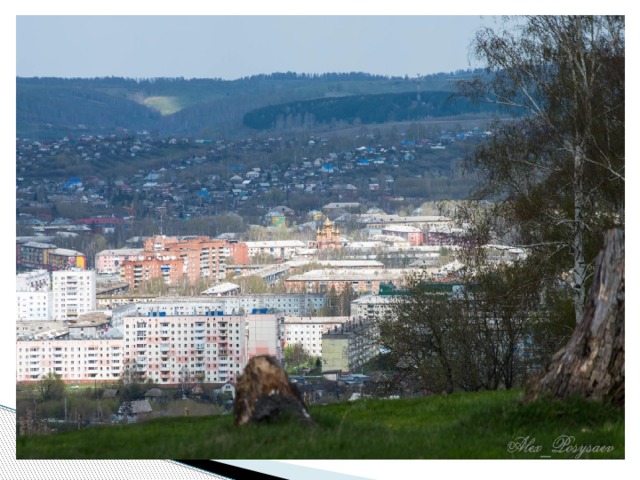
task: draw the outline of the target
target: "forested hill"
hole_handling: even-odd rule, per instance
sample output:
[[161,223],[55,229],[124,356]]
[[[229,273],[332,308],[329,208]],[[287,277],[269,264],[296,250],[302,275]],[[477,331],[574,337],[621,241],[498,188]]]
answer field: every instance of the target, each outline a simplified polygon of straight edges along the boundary
[[[442,73],[415,78],[387,77],[354,72],[316,75],[285,73],[252,76],[235,80],[166,78],[136,80],[112,77],[88,79],[34,78],[16,78],[17,110],[17,133],[19,137],[52,138],[83,133],[100,134],[119,129],[134,131],[145,130],[163,135],[213,136],[248,133],[249,128],[266,128],[296,126],[277,123],[284,110],[304,117],[303,110],[311,108],[316,122],[324,124],[334,117],[349,124],[357,118],[363,123],[408,119],[442,108],[444,96],[451,92],[456,81],[473,75],[473,71],[460,71],[453,73]],[[414,109],[408,101],[416,98],[418,90],[423,98],[433,98],[438,107],[420,104]],[[328,110],[339,108],[339,114],[329,118]],[[471,107],[466,103],[460,111]],[[302,102],[292,108],[292,102]],[[405,97],[392,95],[406,93]]]
[[245,126],[255,129],[273,129],[303,127],[310,127],[320,124],[324,125],[359,124],[375,124],[402,121],[414,121],[434,117],[453,116],[474,113],[484,113],[497,111],[497,107],[486,104],[474,104],[469,99],[454,95],[450,92],[436,91],[424,92],[409,92],[390,94],[360,95],[330,98],[324,98],[265,107],[251,111],[245,114],[243,122]]

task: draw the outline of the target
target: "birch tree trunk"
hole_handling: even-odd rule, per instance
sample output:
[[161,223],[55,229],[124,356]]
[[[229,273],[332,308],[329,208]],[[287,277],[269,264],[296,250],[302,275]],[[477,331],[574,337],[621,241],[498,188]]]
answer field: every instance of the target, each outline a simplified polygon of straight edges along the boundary
[[574,256],[573,269],[573,278],[574,302],[576,321],[577,326],[581,321],[583,316],[586,293],[586,282],[587,270],[584,251],[585,247],[584,232],[585,228],[584,217],[585,202],[584,183],[584,152],[581,146],[577,146],[574,153],[574,235],[572,247]]
[[551,362],[542,374],[531,379],[526,391],[525,400],[530,401],[540,397],[549,396],[561,398],[577,395],[589,398],[606,400],[623,407],[625,400],[625,327],[624,323],[625,305],[625,259],[624,230],[616,229],[607,233],[604,248],[597,257],[594,278],[586,303],[583,316],[567,345],[555,354]]

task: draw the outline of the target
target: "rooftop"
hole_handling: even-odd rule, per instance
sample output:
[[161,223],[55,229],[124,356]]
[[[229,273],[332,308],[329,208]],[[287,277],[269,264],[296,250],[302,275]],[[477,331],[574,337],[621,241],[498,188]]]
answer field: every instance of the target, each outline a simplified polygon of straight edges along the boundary
[[201,293],[204,295],[217,295],[231,292],[235,291],[240,290],[240,286],[234,283],[229,282],[225,282],[211,287],[203,292]]
[[91,312],[80,315],[75,321],[71,321],[69,325],[70,328],[81,328],[98,326],[106,324],[110,321],[107,317],[104,312]]
[[299,240],[280,240],[278,241],[257,241],[245,242],[248,248],[262,248],[275,247],[273,248],[282,247],[306,247],[305,243]]
[[407,225],[388,225],[383,228],[383,231],[397,232],[404,233],[420,233],[423,231],[422,230],[416,227]]
[[357,269],[325,269],[313,270],[302,274],[289,277],[288,281],[369,281],[374,280],[379,281],[402,280],[413,271],[409,269],[388,269],[384,268],[376,269],[369,268],[365,269]]

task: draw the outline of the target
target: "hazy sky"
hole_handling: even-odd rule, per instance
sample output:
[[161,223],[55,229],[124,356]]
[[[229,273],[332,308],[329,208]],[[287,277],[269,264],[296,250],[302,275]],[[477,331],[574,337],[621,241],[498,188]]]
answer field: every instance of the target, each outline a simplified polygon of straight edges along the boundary
[[169,77],[233,79],[254,74],[290,71],[309,73],[360,71],[384,75],[411,76],[470,68],[468,48],[476,30],[482,25],[494,24],[495,17],[427,15],[340,16],[336,15],[262,16],[181,16],[173,15],[151,16],[79,16],[17,15],[16,20],[16,76],[92,77],[117,76],[136,78]]

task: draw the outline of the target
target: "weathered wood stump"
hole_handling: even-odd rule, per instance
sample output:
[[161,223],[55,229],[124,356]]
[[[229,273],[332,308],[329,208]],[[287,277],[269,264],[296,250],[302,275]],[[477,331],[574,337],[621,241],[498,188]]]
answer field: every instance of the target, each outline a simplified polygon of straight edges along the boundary
[[582,318],[567,345],[555,354],[552,360],[543,373],[530,380],[525,396],[525,400],[533,400],[542,396],[564,398],[574,395],[609,401],[620,406],[625,406],[625,327],[624,323],[625,309],[625,250],[623,230],[613,230],[607,233],[603,249],[597,257],[593,281]]
[[235,425],[243,425],[249,423],[256,423],[275,419],[282,415],[288,415],[298,419],[304,423],[313,423],[297,387],[291,383],[286,373],[275,358],[267,356],[256,356],[249,361],[237,382],[234,406]]

